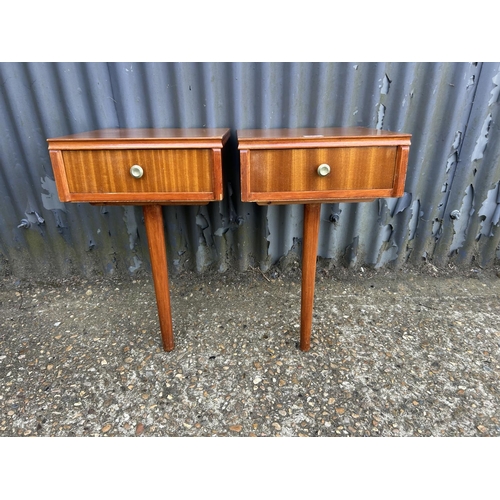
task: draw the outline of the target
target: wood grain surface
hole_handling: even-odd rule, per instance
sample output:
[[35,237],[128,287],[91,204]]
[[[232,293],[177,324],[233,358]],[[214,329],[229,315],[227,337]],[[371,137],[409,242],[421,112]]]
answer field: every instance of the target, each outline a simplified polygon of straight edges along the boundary
[[[68,181],[69,191],[75,193],[119,193],[170,192],[208,192],[213,190],[213,176],[212,151],[208,149],[198,150],[160,149],[156,150],[107,150],[85,151],[62,151]],[[141,178],[137,179],[130,174],[130,169],[134,164],[143,167],[144,174]]]
[[239,149],[303,148],[380,146],[410,145],[411,134],[360,127],[332,127],[328,128],[307,128],[285,129],[259,129],[237,130]]
[[214,128],[172,129],[168,128],[115,128],[113,129],[101,129],[48,139],[49,150],[111,149],[140,149],[173,148],[221,148],[229,138],[230,129]]
[[[65,202],[115,203],[130,204],[205,204],[211,201],[220,201],[223,196],[222,163],[222,149],[230,135],[230,130],[225,128],[172,129],[165,128],[138,129],[104,129],[47,139],[57,187],[60,199]],[[137,180],[130,175],[130,166],[139,164],[144,170],[144,176]]]
[[[242,201],[263,204],[306,203],[315,202],[370,201],[377,198],[403,196],[411,134],[359,127],[331,127],[327,128],[266,129],[237,130],[238,146],[240,152]],[[315,171],[322,162],[331,166],[331,173],[323,178]]]
[[162,207],[157,205],[143,206],[144,219],[148,242],[153,279],[157,303],[158,313],[163,346],[165,351],[170,351],[174,349],[174,343],[170,301],[170,294],[168,276],[167,258],[165,238],[163,220]]
[[303,236],[302,261],[301,307],[300,338],[300,349],[307,352],[310,348],[310,342],[312,327],[312,319],[315,287],[316,265],[321,205],[319,202],[314,204],[304,204]]
[[[361,147],[355,148],[262,150],[250,151],[250,187],[252,192],[284,192],[347,190],[374,189],[390,189],[393,184],[396,154],[396,147]],[[331,173],[323,177],[317,174],[318,165],[327,163],[331,169]]]

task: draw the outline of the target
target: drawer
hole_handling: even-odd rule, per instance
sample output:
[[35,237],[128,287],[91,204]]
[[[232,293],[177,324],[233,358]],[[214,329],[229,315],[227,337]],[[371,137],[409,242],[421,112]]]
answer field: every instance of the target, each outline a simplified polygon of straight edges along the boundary
[[[250,187],[252,192],[292,192],[344,190],[391,189],[393,184],[396,156],[396,148],[388,147],[379,148],[352,148],[318,149],[266,150],[252,151],[250,155],[251,168],[250,173]],[[324,163],[330,167],[330,173],[324,176],[318,175],[317,168]]]
[[[300,203],[317,202],[368,201],[381,197],[397,197],[403,194],[408,155],[408,139],[395,138],[387,133],[379,136],[379,132],[356,128],[357,135],[351,137],[341,128],[343,135],[307,134],[293,134],[293,130],[281,131],[282,135],[271,136],[272,131],[252,131],[246,136],[242,132],[240,146],[242,201],[265,204],[274,203]],[[320,165],[324,166],[318,171]]]
[[229,134],[229,130],[133,129],[109,129],[49,140],[49,149],[60,201],[102,203],[145,204],[152,203],[175,204],[202,204],[222,199],[222,147]]
[[[80,193],[84,194],[103,193],[109,194],[122,193],[191,193],[213,192],[213,165],[212,150],[204,150],[115,150],[93,151],[64,151],[62,155],[70,193]],[[133,165],[139,165],[143,171],[142,177],[138,178],[133,177],[130,170]]]

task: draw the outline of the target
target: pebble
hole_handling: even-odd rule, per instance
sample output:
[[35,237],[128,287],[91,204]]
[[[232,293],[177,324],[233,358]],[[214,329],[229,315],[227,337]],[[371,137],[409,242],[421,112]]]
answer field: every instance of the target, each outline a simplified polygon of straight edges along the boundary
[[[313,349],[305,354],[298,348],[299,332],[290,327],[290,307],[298,318],[300,283],[294,284],[293,297],[283,305],[278,288],[267,308],[258,302],[263,288],[280,286],[287,296],[291,279],[256,283],[254,292],[241,289],[242,275],[233,273],[217,278],[218,298],[201,276],[203,300],[192,300],[183,308],[176,307],[198,277],[176,278],[181,284],[172,296],[177,348],[166,354],[162,349],[151,277],[132,286],[127,282],[113,293],[114,284],[92,286],[92,301],[85,295],[89,283],[58,289],[55,295],[38,295],[36,306],[22,308],[0,289],[0,331],[11,330],[11,334],[0,337],[0,366],[5,381],[0,396],[0,432],[4,436],[30,435],[47,436],[234,436],[412,436],[500,436],[496,377],[499,363],[495,358],[500,340],[500,279],[491,291],[468,295],[460,287],[460,301],[451,301],[451,288],[438,294],[423,283],[419,294],[400,293],[385,304],[384,294],[377,295],[382,275],[368,298],[362,294],[365,286],[350,280],[343,300],[341,280],[322,280],[314,310]],[[407,274],[389,272],[394,288],[406,282]],[[488,321],[470,314],[477,302]],[[424,300],[433,308],[420,307],[418,302]],[[453,318],[442,312],[450,309],[452,303]],[[430,341],[436,331],[440,342]],[[239,292],[232,297],[228,292],[233,288]],[[234,298],[235,307],[224,307]],[[356,323],[361,313],[364,325]],[[493,371],[485,371],[486,361]],[[365,276],[373,272],[365,267]],[[458,317],[463,326],[454,323]]]

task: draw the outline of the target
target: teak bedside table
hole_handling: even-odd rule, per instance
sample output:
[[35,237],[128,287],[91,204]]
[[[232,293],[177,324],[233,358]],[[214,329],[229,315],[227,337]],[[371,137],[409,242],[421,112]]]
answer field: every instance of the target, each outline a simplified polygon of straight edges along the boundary
[[243,202],[256,202],[260,204],[304,204],[300,345],[301,350],[308,352],[310,345],[321,203],[372,201],[381,197],[399,197],[403,196],[411,135],[358,127],[349,128],[288,129],[242,130],[237,131],[241,165],[241,196]]
[[211,201],[221,200],[223,195],[222,168],[222,148],[229,137],[230,129],[107,129],[48,139],[50,155],[59,196],[62,202],[88,202],[95,204],[142,205],[147,236],[164,351],[171,351],[174,347],[168,278],[167,259],[163,224],[162,205],[204,205]]

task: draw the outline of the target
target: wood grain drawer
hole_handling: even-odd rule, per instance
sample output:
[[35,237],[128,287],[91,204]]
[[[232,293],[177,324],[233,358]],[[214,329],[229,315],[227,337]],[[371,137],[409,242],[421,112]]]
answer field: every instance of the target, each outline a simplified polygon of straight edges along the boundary
[[[241,164],[242,201],[265,204],[276,203],[298,203],[344,201],[368,201],[380,197],[395,197],[403,195],[405,174],[407,165],[409,139],[396,137],[375,131],[370,134],[363,129],[341,129],[342,133],[333,134],[334,129],[319,129],[322,133],[306,134],[300,128],[293,137],[293,131],[287,130],[285,136],[280,136],[280,131],[271,137],[272,131],[250,131],[246,136],[244,131],[238,134]],[[318,166],[327,164],[331,172],[324,176],[319,175]],[[346,130],[350,131],[352,135],[346,135]]]
[[[222,170],[221,153],[222,147],[229,134],[229,130],[208,130],[142,129],[106,130],[49,140],[49,150],[59,195],[62,201],[102,203],[124,203],[142,204],[153,203],[176,204],[202,204],[222,199]],[[132,175],[131,168],[134,164],[142,168],[142,175],[138,179]]]
[[[211,150],[114,150],[92,151],[66,151],[62,153],[70,193],[166,193],[170,192],[177,193],[187,192],[204,193],[213,193],[213,155]],[[130,172],[130,168],[134,165],[140,165],[144,171],[142,178],[134,178]]]

